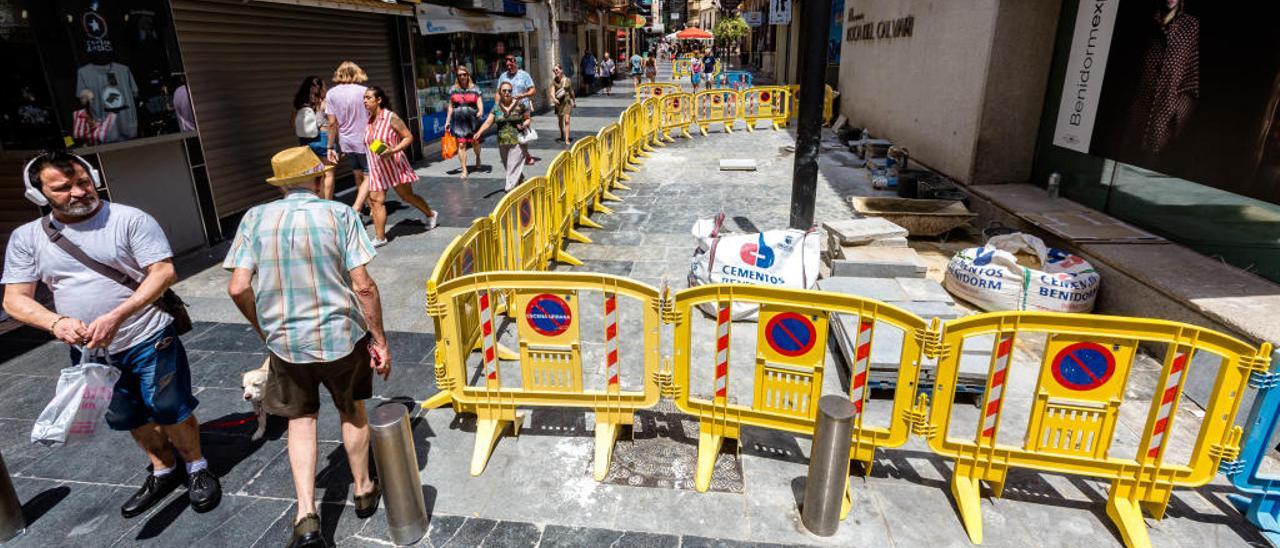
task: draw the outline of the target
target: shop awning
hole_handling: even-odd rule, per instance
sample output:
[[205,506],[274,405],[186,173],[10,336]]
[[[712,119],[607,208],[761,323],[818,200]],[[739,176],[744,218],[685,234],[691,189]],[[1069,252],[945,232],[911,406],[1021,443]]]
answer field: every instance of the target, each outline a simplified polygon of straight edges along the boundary
[[689,39],[704,40],[714,39],[712,33],[706,31],[696,27],[692,27],[680,31],[676,33],[677,39],[685,40]]
[[409,0],[405,3],[399,3],[395,1],[375,0],[257,0],[262,2],[353,11],[376,13],[401,16],[413,16],[413,6],[408,4],[415,3],[419,0]]
[[528,32],[535,30],[534,21],[527,17],[511,17],[430,4],[419,4],[414,7],[421,34],[426,35],[466,32],[490,34]]

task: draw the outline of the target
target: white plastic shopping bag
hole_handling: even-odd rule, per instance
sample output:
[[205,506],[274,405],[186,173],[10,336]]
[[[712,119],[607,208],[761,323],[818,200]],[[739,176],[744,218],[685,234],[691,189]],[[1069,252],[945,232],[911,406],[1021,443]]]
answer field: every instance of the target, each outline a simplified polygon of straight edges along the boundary
[[[954,255],[945,274],[944,287],[953,294],[987,311],[1010,310],[1023,310],[1080,313],[1092,311],[1100,283],[1100,274],[1082,257],[1060,249],[1047,247],[1041,239],[1027,234],[1015,233],[990,238],[984,246],[962,250]],[[1039,269],[1018,264],[1016,254],[1034,255],[1039,264]]]
[[61,371],[55,395],[38,417],[31,434],[31,443],[52,446],[85,442],[101,429],[101,424],[111,401],[114,386],[121,372],[113,366],[96,363],[97,358],[90,357],[91,352],[83,349],[80,365],[66,368]]
[[[701,219],[694,224],[692,234],[698,241],[691,263],[688,279],[689,287],[717,283],[738,283],[800,289],[808,289],[814,286],[819,275],[821,242],[816,232],[793,229],[775,230],[745,234],[725,234],[720,231],[724,218],[723,213],[712,219]],[[746,303],[733,303],[731,315],[734,321],[754,321],[758,310],[757,305]],[[714,316],[714,311],[702,306],[703,312]]]

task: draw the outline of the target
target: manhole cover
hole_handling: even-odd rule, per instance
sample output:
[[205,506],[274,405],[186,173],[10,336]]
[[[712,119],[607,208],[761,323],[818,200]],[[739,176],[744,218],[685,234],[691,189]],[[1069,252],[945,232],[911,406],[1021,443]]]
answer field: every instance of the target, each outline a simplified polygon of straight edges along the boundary
[[[697,419],[678,412],[672,403],[664,401],[651,409],[637,412],[632,439],[619,439],[615,447],[609,473],[603,482],[621,485],[689,490],[694,490],[694,475],[697,461],[699,425]],[[713,469],[710,491],[743,493],[743,475],[740,459],[733,440],[727,439]]]

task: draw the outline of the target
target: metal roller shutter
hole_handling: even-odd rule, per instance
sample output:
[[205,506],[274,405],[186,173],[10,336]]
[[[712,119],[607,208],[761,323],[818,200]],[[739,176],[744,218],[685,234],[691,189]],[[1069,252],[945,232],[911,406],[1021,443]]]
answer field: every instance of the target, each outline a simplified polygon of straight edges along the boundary
[[280,149],[298,145],[291,124],[293,95],[304,76],[317,75],[329,81],[335,68],[344,60],[355,61],[370,77],[368,84],[384,87],[398,113],[405,115],[396,58],[395,18],[387,15],[236,0],[173,0],[172,7],[218,217],[223,219],[279,195],[263,180],[270,176],[270,157]]

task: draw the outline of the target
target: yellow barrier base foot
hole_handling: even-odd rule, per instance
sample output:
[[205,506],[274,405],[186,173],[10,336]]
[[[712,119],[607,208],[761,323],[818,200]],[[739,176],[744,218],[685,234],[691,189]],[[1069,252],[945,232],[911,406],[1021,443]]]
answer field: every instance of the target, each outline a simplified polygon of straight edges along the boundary
[[555,255],[555,261],[559,263],[575,266],[582,266],[584,263],[580,260],[574,257],[563,250],[557,248]]
[[980,479],[973,477],[965,477],[957,474],[952,476],[951,490],[965,528],[973,544],[981,544],[983,536],[980,502]]
[[421,409],[436,409],[452,403],[452,393],[446,389],[438,392],[433,396],[423,401],[421,405]]
[[708,136],[707,128],[699,126],[699,131],[703,137]]
[[617,181],[626,180],[630,180],[630,177],[623,177],[621,176],[610,186],[614,189],[624,191],[630,191],[631,188]]
[[484,470],[495,446],[507,426],[512,426],[513,432],[518,434],[518,424],[522,419],[522,415],[516,415],[516,421],[496,419],[492,418],[486,419],[477,419],[474,450],[470,468],[471,475],[479,476]]
[[[664,139],[660,138],[655,138],[652,144],[655,147],[659,148],[663,148],[667,146]],[[675,141],[668,136],[666,140]]]
[[733,127],[731,123],[726,122],[724,126],[724,129],[726,133],[732,134],[733,132]]
[[695,473],[695,491],[700,492],[706,492],[709,488],[711,482],[714,466],[723,443],[723,436],[703,431],[699,433],[699,441],[698,460]]
[[566,234],[566,238],[572,241],[587,244],[594,243],[591,239],[579,232],[572,228],[570,228]]
[[1146,525],[1143,519],[1139,503],[1135,500],[1119,498],[1112,495],[1108,501],[1106,509],[1107,513],[1119,531],[1126,546],[1130,548],[1150,548],[1150,542]]
[[687,139],[692,139],[692,136],[689,132],[687,128],[683,128],[681,131],[682,136]]
[[623,200],[619,197],[613,194],[607,190],[603,190],[601,195],[601,199],[607,201],[622,202]]
[[578,220],[578,224],[583,227],[595,229],[601,229],[604,227],[590,218],[584,210],[580,215]]
[[[497,357],[499,360],[506,361],[516,361],[520,359],[519,354],[506,347],[500,343],[496,343],[495,345]],[[483,340],[477,340],[470,351],[475,352],[480,351],[482,348]]]
[[[639,166],[631,160],[627,160],[624,164],[623,170],[629,172],[635,172],[639,170]],[[627,177],[624,175],[620,177],[624,180],[631,180]]]
[[604,205],[600,201],[596,201],[592,206],[592,211],[601,213],[605,215],[613,215],[614,211],[610,208]]
[[746,128],[749,133],[753,133],[755,130],[754,123],[752,122],[747,122],[746,127]]
[[846,482],[839,519],[842,521],[846,519],[852,508],[852,500],[851,489],[847,480]]
[[598,420],[595,426],[595,440],[594,449],[593,476],[596,481],[603,481],[607,475],[611,462],[613,449],[621,430],[621,424],[612,422],[602,422]]
[[773,130],[778,131],[780,128],[779,124],[775,122],[772,125]]

